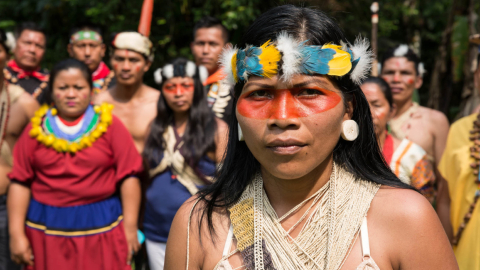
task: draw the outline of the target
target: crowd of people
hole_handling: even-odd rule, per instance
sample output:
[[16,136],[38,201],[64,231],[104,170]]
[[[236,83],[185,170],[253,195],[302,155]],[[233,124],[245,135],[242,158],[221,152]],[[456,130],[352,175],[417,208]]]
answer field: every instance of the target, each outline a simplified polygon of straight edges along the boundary
[[[55,64],[50,72],[40,67],[46,49],[47,33],[34,22],[20,23],[12,40],[0,29],[0,168],[0,269],[132,269],[133,257],[144,259],[152,270],[173,269],[480,269],[480,213],[476,204],[480,195],[480,114],[474,112],[451,126],[443,113],[420,105],[413,100],[414,91],[423,85],[423,67],[419,58],[407,44],[388,49],[381,59],[380,77],[369,76],[373,59],[367,39],[348,41],[335,21],[317,9],[285,5],[274,8],[259,16],[247,30],[241,43],[233,45],[229,42],[229,33],[218,18],[204,17],[195,24],[191,46],[192,60],[176,57],[154,72],[155,86],[145,85],[143,77],[154,61],[153,45],[147,36],[135,31],[119,32],[107,43],[100,28],[94,25],[80,25],[71,30],[67,50],[70,57]],[[476,70],[475,84],[480,91],[480,63]],[[110,63],[103,62],[108,47]],[[471,39],[480,46],[480,38]]]

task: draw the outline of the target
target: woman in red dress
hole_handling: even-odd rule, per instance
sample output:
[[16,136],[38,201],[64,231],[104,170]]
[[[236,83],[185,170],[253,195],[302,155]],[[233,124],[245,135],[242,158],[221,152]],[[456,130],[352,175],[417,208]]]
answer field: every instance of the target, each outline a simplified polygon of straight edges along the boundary
[[137,220],[141,195],[139,179],[135,176],[142,172],[142,160],[134,145],[130,135],[118,119],[111,114],[112,105],[106,104],[94,106],[90,104],[92,89],[91,76],[86,65],[74,59],[67,59],[57,64],[52,71],[50,79],[50,91],[47,96],[52,107],[45,105],[40,108],[22,134],[14,150],[14,166],[12,172],[8,175],[12,182],[7,199],[12,258],[18,263],[26,264],[28,269],[44,270],[49,269],[90,269],[131,269],[129,264],[132,254],[138,250],[139,244],[137,238]]

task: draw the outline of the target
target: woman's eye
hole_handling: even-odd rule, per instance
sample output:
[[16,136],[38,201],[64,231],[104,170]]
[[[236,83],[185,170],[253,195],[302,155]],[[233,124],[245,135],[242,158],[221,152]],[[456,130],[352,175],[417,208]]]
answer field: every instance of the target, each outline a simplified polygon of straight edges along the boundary
[[322,95],[322,92],[318,90],[314,89],[305,89],[301,91],[300,91],[298,95],[301,96],[309,96],[314,97],[312,96]]
[[73,87],[77,90],[81,90],[85,87],[81,86],[75,86]]
[[270,97],[270,95],[269,91],[263,90],[256,90],[258,91],[254,91],[248,95],[250,96],[248,97],[252,97],[263,98]]
[[68,89],[68,86],[61,86],[57,88],[60,90],[64,90]]

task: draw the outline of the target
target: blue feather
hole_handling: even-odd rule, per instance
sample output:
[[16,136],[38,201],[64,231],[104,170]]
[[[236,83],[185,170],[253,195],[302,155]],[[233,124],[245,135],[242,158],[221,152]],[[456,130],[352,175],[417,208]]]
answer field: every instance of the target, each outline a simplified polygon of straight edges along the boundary
[[237,55],[237,62],[236,64],[238,77],[240,81],[244,81],[244,80],[243,76],[246,70],[245,63],[245,59],[246,55],[244,50],[238,50]]
[[301,51],[303,56],[301,66],[301,72],[305,74],[311,75],[316,74],[328,74],[330,68],[328,64],[333,57],[336,53],[334,49],[322,49],[318,46],[304,46]]
[[248,75],[249,74],[260,76],[263,74],[263,67],[260,63],[260,59],[258,57],[262,52],[261,48],[252,46],[252,47],[246,49],[246,57],[245,64]]

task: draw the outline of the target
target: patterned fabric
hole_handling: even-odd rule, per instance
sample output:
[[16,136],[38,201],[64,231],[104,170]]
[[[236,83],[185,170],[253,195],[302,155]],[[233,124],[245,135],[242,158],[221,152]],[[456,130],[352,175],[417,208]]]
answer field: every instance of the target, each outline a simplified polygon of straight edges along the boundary
[[102,61],[95,72],[92,74],[93,86],[93,90],[95,94],[101,93],[109,88],[111,83],[114,76],[114,72],[110,70],[106,64]]
[[390,167],[397,177],[403,182],[413,186],[422,192],[422,193],[432,204],[434,199],[434,188],[435,176],[432,163],[428,158],[425,151],[418,145],[404,138],[395,151],[390,162]]

